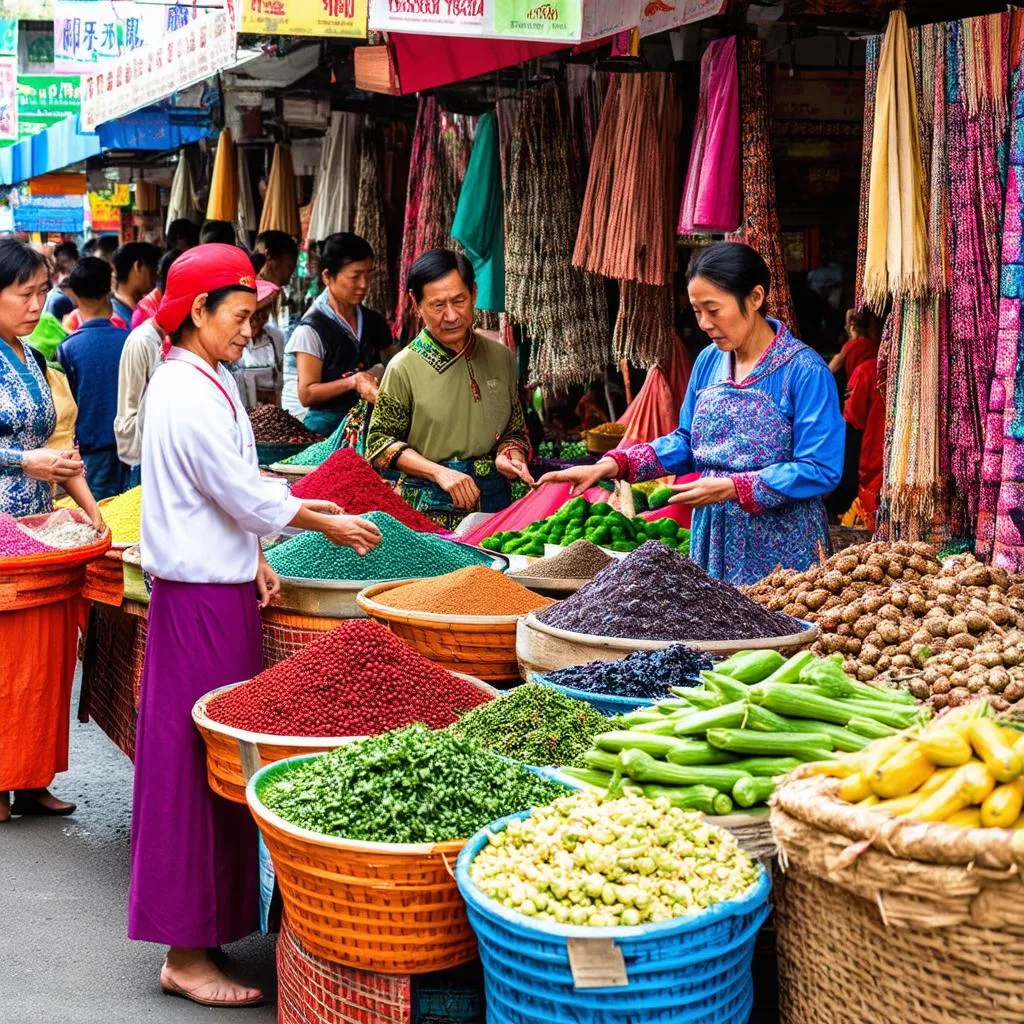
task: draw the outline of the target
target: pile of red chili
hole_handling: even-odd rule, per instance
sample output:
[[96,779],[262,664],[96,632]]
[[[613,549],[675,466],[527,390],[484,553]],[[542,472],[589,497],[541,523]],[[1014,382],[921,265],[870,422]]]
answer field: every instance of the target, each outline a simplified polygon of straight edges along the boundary
[[458,714],[492,699],[488,693],[428,661],[384,627],[369,620],[348,620],[290,657],[210,702],[206,710],[212,720],[256,733],[302,737],[374,735],[419,721],[432,728],[441,728],[456,722]]
[[419,511],[415,510],[394,491],[354,449],[342,448],[331,455],[317,470],[298,481],[292,488],[292,493],[299,498],[333,501],[350,514],[360,515],[372,511],[384,511],[411,529],[421,532],[444,533],[443,528]]

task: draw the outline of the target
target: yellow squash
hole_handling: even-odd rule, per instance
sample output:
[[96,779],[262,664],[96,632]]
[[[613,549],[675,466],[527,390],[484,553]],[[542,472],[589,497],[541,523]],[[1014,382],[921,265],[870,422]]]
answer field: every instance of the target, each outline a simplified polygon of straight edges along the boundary
[[920,738],[921,746],[926,755],[936,766],[959,766],[970,760],[972,753],[971,746],[963,732],[953,727],[934,726],[925,730]]
[[883,800],[911,794],[933,774],[935,767],[925,754],[919,742],[913,741],[908,743],[887,759],[868,777],[872,792]]
[[904,796],[880,801],[874,806],[874,810],[884,811],[897,816],[914,816],[914,810],[927,798],[919,792],[915,792]]
[[994,780],[985,765],[973,761],[963,766],[936,791],[925,798],[913,811],[913,817],[927,821],[945,821],[952,815],[972,805],[979,804],[987,797],[994,787]]
[[886,760],[908,744],[907,738],[901,734],[876,740],[863,749],[864,759],[860,769],[867,779],[871,780],[875,773]]
[[970,807],[957,812],[946,819],[946,824],[963,828],[977,828],[981,827],[981,813],[978,807]]
[[858,772],[845,778],[839,786],[838,794],[840,798],[850,803],[857,803],[871,795],[871,788],[867,779],[862,772]]
[[1018,818],[1024,805],[1024,778],[1018,778],[1011,782],[996,786],[982,804],[980,814],[982,827],[1010,828]]
[[914,793],[927,796],[939,789],[950,778],[957,772],[957,766],[951,766],[936,770]]
[[987,767],[996,781],[1005,783],[1010,782],[1019,776],[1024,768],[1024,760],[1018,752],[1006,742],[1000,727],[991,719],[983,718],[972,721],[969,732],[971,745]]

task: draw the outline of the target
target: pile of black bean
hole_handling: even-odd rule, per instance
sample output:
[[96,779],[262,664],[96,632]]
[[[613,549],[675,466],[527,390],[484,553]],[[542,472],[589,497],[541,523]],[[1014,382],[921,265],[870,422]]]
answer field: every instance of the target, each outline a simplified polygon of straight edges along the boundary
[[676,645],[653,651],[637,651],[618,661],[596,661],[546,674],[545,678],[553,684],[598,694],[631,697],[660,699],[666,697],[670,687],[692,687],[699,684],[699,672],[712,666],[710,657],[683,644]]

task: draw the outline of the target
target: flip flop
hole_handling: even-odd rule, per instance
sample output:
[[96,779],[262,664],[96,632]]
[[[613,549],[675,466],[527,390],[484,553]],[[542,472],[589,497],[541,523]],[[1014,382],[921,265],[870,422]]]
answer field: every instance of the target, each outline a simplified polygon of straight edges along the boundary
[[[200,997],[173,981],[167,981],[161,976],[160,983],[162,992],[166,995],[182,998],[201,1006],[213,1008],[225,1008],[248,1007],[263,1005],[267,1002],[266,996],[262,994],[257,997],[246,1000],[211,1000]],[[204,987],[208,982],[197,987]]]
[[75,803],[69,803],[63,808],[53,808],[46,806],[40,799],[33,797],[16,797],[11,805],[11,816],[20,816],[59,817],[72,815],[76,809]]

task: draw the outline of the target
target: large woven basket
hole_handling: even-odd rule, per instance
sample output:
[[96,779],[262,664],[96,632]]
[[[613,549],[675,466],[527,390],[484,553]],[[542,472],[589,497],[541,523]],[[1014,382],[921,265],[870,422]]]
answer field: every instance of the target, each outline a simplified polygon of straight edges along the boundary
[[245,796],[270,853],[289,926],[305,949],[334,963],[385,974],[419,974],[445,969],[472,960],[476,955],[476,941],[452,872],[465,840],[433,844],[392,844],[363,842],[321,835],[291,825],[263,805],[258,794],[277,775],[310,758],[301,756],[267,766],[250,779]]
[[[531,612],[519,621],[516,640],[516,653],[521,671],[542,674],[595,661],[617,661],[637,651],[659,650],[678,642],[604,637],[563,630],[542,622]],[[723,657],[746,650],[775,649],[787,656],[813,643],[819,635],[819,626],[806,622],[804,631],[786,636],[731,641],[686,640],[689,647]]]
[[995,829],[965,829],[895,817],[844,803],[835,795],[839,782],[799,769],[776,791],[770,820],[779,846],[780,875],[774,903],[778,942],[781,1020],[786,1024],[863,1024],[867,1021],[904,1024],[1018,1024],[1024,1020],[1024,886],[1020,874],[1024,861],[1024,832]]
[[295,653],[308,643],[319,638],[324,633],[337,627],[340,623],[336,618],[317,615],[299,613],[271,605],[262,610],[262,639],[265,666],[269,668]]
[[368,587],[357,596],[357,602],[367,615],[383,624],[421,654],[450,671],[468,673],[481,679],[494,682],[517,681],[520,677],[516,653],[516,625],[523,616],[459,616],[404,610],[378,603],[376,597],[408,581],[393,581]]
[[[242,684],[235,683],[210,691],[196,702],[192,710],[192,718],[206,745],[208,783],[213,791],[231,801],[244,804],[246,800],[245,789],[247,779],[262,767],[292,757],[331,750],[343,744],[362,738],[357,736],[325,737],[278,736],[251,732],[224,724],[208,717],[207,706],[215,697]],[[462,678],[494,697],[499,692],[478,679],[463,674]]]

